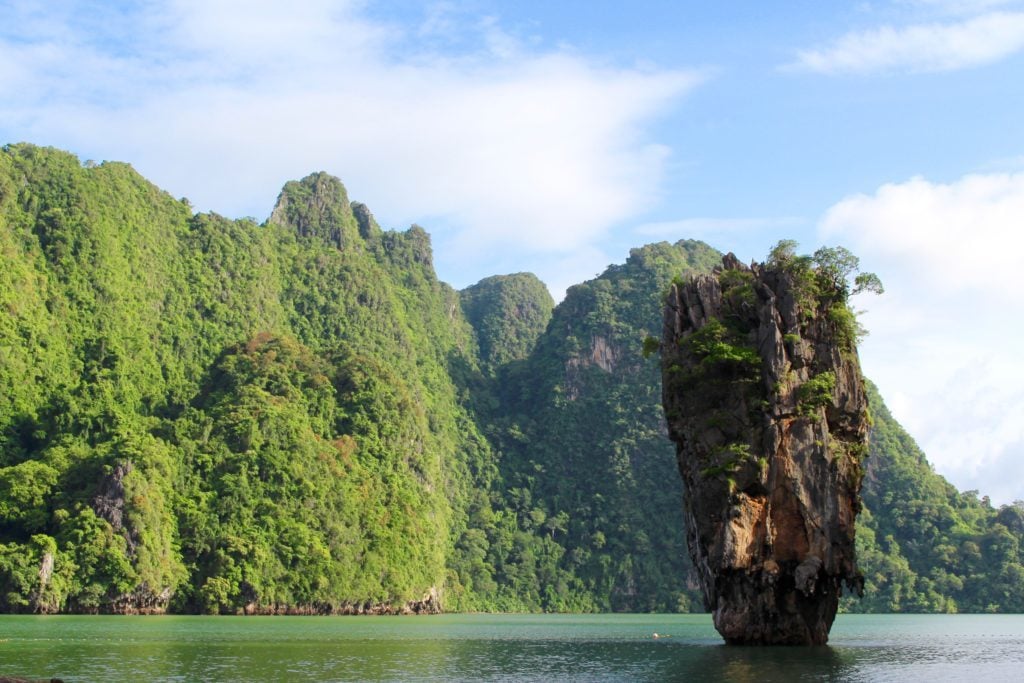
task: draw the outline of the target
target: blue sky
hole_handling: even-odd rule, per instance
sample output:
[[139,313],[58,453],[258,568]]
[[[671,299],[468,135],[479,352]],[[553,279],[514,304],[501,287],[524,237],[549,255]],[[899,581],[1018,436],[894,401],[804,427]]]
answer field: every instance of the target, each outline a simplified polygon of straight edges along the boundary
[[69,149],[84,159],[128,161],[151,180],[202,210],[265,219],[283,182],[321,169],[339,176],[385,227],[403,229],[415,221],[432,232],[439,276],[459,288],[498,272],[534,271],[560,298],[565,288],[625,259],[630,247],[664,239],[698,238],[747,260],[762,257],[779,238],[795,238],[809,251],[822,244],[846,244],[887,284],[886,295],[862,302],[871,336],[861,346],[864,369],[940,471],[961,488],[976,488],[999,503],[1024,498],[1024,362],[1017,351],[1024,334],[1024,305],[1017,274],[1024,237],[1024,2],[1014,0],[892,0],[856,3],[672,2],[359,2],[354,0],[106,2],[0,0],[0,142],[26,141]]

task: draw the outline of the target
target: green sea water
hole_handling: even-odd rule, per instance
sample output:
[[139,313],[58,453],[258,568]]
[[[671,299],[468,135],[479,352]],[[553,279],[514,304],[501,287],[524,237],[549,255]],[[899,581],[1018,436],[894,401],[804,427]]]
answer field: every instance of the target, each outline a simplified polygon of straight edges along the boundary
[[58,677],[66,681],[812,681],[1024,681],[1024,615],[839,615],[828,646],[769,648],[725,646],[706,615],[451,615],[420,617],[202,617],[4,616],[0,616],[0,676]]

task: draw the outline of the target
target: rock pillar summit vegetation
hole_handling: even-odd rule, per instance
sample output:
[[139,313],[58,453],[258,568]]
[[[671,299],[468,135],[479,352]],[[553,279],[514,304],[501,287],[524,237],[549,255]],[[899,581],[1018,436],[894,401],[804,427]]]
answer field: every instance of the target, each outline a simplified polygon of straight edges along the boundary
[[796,244],[786,240],[775,247],[766,263],[745,266],[729,253],[712,273],[673,283],[667,296],[662,343],[663,403],[684,486],[689,551],[716,628],[730,644],[824,644],[838,607],[842,585],[860,593],[864,584],[855,559],[855,518],[861,507],[860,491],[868,445],[868,405],[855,347],[859,329],[848,302],[851,293],[882,290],[876,275],[857,274],[858,259],[843,248],[820,249],[811,257],[795,255]]

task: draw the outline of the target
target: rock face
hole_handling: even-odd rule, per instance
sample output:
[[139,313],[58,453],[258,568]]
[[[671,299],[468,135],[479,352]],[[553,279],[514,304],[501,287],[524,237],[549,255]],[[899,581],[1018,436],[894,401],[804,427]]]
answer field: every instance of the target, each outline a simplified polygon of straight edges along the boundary
[[240,612],[246,615],[278,615],[301,616],[344,615],[412,615],[443,614],[442,597],[441,591],[433,585],[420,600],[411,600],[404,603],[385,603],[369,601],[345,602],[337,605],[323,604],[296,605],[290,604],[262,604],[254,601],[246,605]]
[[842,585],[859,592],[864,584],[855,562],[855,517],[860,508],[861,462],[867,451],[867,401],[856,353],[852,320],[843,296],[813,287],[813,272],[795,273],[783,268],[740,264],[731,253],[714,273],[672,285],[666,303],[662,344],[663,405],[684,483],[689,550],[716,627],[729,644],[824,644],[834,619]]

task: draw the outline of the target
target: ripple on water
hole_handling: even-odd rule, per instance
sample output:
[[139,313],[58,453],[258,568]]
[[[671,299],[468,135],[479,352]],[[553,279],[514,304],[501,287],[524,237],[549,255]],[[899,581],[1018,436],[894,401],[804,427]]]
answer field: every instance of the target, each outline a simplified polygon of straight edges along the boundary
[[[1024,617],[992,615],[840,615],[829,646],[813,648],[761,648],[724,646],[705,615],[448,615],[439,617],[379,618],[28,617],[0,615],[0,674],[42,678],[58,675],[66,680],[257,681],[280,680],[350,681],[551,681],[719,681],[868,681],[1019,680],[1024,662]],[[652,639],[654,631],[671,637]]]

